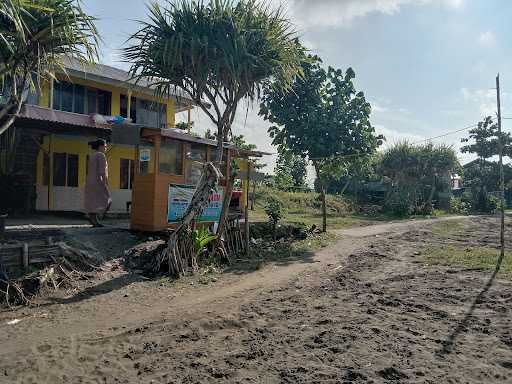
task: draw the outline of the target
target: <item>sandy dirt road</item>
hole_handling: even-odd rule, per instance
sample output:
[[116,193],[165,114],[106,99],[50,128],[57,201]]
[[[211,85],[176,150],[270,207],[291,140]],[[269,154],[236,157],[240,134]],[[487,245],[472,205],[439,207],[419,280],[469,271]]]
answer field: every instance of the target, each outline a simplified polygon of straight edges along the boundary
[[[81,294],[44,303],[40,307],[0,313],[0,383],[16,383],[371,383],[390,382],[417,383],[512,383],[512,286],[507,279],[496,280],[472,313],[466,312],[484,286],[489,273],[458,268],[427,265],[421,258],[421,249],[430,244],[494,241],[489,234],[497,224],[493,219],[465,218],[465,233],[446,237],[435,235],[430,229],[432,221],[399,222],[340,231],[340,240],[334,245],[287,265],[270,265],[256,272],[235,271],[206,286],[160,286],[129,273],[102,281]],[[13,317],[21,320],[17,325],[6,325]]]

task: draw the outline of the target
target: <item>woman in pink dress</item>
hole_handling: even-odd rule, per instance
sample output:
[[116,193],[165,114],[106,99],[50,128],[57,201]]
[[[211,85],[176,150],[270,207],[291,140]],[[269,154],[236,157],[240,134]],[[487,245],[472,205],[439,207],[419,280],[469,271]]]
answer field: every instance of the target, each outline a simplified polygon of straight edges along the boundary
[[108,166],[105,154],[106,148],[106,140],[99,139],[88,144],[96,151],[93,155],[89,156],[88,165],[88,172],[86,177],[85,192],[85,211],[88,215],[88,219],[94,227],[102,227],[103,225],[99,223],[98,219],[100,215],[104,215],[110,207],[111,203],[111,198],[108,186]]

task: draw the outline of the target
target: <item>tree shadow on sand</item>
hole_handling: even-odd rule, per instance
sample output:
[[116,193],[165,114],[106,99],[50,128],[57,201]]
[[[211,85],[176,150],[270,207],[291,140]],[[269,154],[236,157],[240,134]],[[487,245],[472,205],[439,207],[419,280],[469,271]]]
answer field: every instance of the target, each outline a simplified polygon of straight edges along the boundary
[[437,353],[441,358],[453,352],[455,345],[457,339],[459,335],[465,331],[468,324],[469,323],[478,304],[484,303],[484,298],[487,293],[493,284],[496,277],[500,270],[504,257],[504,255],[500,255],[497,261],[494,271],[483,288],[478,294],[473,301],[469,309],[466,313],[463,319],[459,322],[457,326],[453,331],[443,343],[443,348]]
[[99,284],[87,288],[70,297],[64,298],[50,298],[48,303],[41,305],[42,306],[57,304],[70,304],[80,302],[86,300],[121,289],[133,283],[141,282],[145,279],[137,274],[126,274],[105,281]]
[[277,243],[268,248],[263,248],[252,249],[248,256],[243,255],[227,268],[225,272],[239,274],[251,273],[262,268],[265,264],[272,264],[278,266],[286,266],[299,263],[303,263],[307,264],[317,262],[314,260],[315,252],[309,249],[294,249],[292,244],[288,242],[281,244]]

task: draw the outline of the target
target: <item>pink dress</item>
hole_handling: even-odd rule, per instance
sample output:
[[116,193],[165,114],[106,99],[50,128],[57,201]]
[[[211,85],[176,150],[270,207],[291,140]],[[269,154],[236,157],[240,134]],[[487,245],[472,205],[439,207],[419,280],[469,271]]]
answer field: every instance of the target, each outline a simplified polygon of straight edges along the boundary
[[101,152],[97,152],[89,157],[88,164],[88,172],[86,177],[85,190],[85,195],[84,204],[86,213],[103,213],[111,201],[110,193],[107,187],[100,177],[108,177],[108,167],[105,154]]

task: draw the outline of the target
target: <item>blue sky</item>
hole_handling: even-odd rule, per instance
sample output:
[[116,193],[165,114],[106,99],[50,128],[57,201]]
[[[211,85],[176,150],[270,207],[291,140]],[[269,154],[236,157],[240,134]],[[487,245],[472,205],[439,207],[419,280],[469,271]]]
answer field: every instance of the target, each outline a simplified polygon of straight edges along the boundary
[[[512,117],[512,37],[509,24],[512,13],[512,1],[499,0],[289,0],[283,2],[288,16],[296,25],[302,40],[312,52],[319,55],[326,65],[344,69],[351,66],[356,72],[358,88],[364,91],[373,106],[372,121],[378,131],[387,137],[387,145],[401,139],[416,141],[435,136],[476,123],[485,115],[495,114],[495,75],[500,71],[503,115]],[[98,18],[98,27],[104,41],[101,61],[106,64],[127,68],[127,64],[119,61],[119,51],[130,34],[137,29],[137,20],[145,19],[146,9],[144,0],[83,0],[84,8]],[[266,133],[268,125],[257,116],[257,110],[250,107],[240,109],[233,130],[237,134],[243,134],[263,150],[275,152]],[[211,126],[207,118],[196,110],[193,114],[196,130],[201,131]],[[456,134],[433,141],[451,144],[458,149],[462,134]],[[504,120],[503,127],[507,132],[511,126],[512,120]],[[275,160],[271,157],[266,159],[270,171]],[[471,158],[466,155],[459,155],[463,162]],[[275,4],[279,4],[279,0],[271,0]]]

